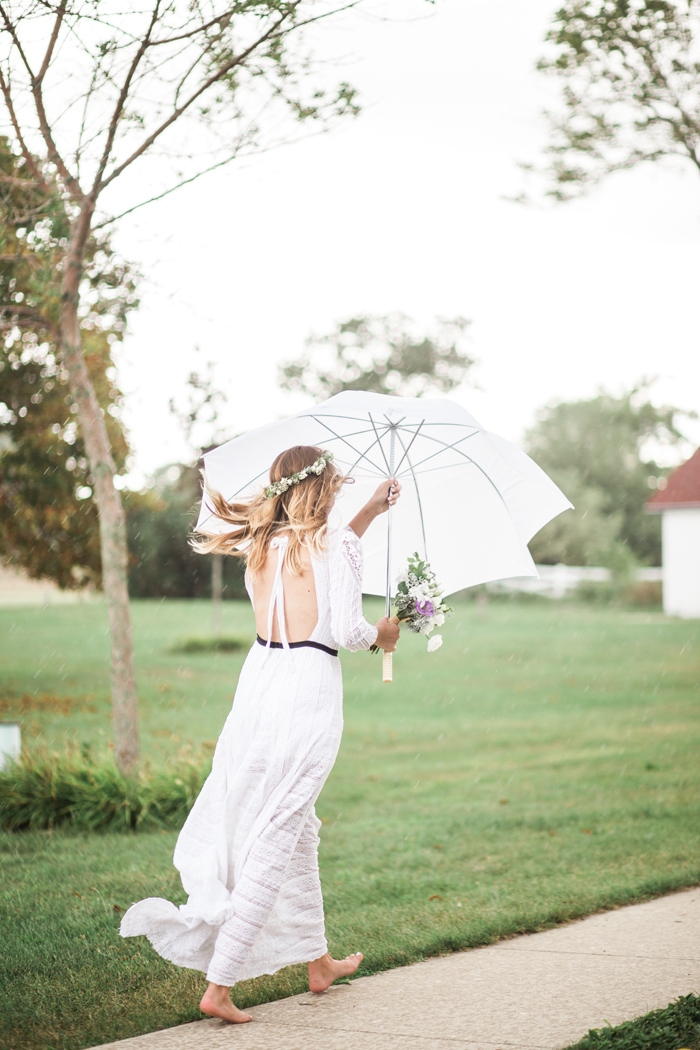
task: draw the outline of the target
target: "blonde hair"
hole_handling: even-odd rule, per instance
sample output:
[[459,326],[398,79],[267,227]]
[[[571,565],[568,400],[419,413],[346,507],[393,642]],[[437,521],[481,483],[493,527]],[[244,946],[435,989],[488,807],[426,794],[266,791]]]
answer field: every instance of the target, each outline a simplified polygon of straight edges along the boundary
[[[246,501],[229,503],[219,492],[207,490],[206,497],[216,517],[232,526],[232,531],[219,534],[198,530],[205,538],[191,540],[192,547],[200,553],[212,553],[247,557],[249,571],[253,579],[265,564],[270,540],[279,531],[290,533],[286,563],[292,574],[299,575],[302,570],[301,547],[305,546],[312,553],[320,554],[325,546],[328,516],[341,486],[348,480],[330,461],[320,474],[311,474],[282,493],[268,498],[263,492]],[[277,456],[269,471],[271,484],[306,469],[321,456],[323,449],[311,446],[295,446]]]

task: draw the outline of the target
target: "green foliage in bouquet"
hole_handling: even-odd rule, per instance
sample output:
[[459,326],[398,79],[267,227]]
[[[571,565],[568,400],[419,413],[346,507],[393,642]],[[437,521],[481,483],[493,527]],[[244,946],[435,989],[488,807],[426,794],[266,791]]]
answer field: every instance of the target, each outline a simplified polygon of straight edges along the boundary
[[[446,617],[452,610],[442,598],[443,590],[427,560],[421,559],[416,551],[408,560],[408,567],[406,572],[399,575],[395,600],[396,613],[399,621],[407,624],[409,630],[429,637],[436,626],[442,626]],[[441,646],[443,638],[439,635],[435,635],[428,641],[428,651],[433,651]]]

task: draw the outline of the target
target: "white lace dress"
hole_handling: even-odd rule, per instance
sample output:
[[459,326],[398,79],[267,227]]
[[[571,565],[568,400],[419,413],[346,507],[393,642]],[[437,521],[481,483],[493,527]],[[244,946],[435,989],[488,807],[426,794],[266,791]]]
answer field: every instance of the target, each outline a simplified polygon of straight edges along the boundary
[[361,545],[349,527],[329,533],[326,556],[312,559],[318,609],[318,622],[308,642],[287,644],[281,571],[287,546],[284,536],[271,542],[278,550],[278,567],[270,599],[269,641],[275,603],[282,643],[253,644],[242,668],[232,708],[216,746],[212,770],[179,835],[173,858],[189,900],[178,908],[162,898],[149,898],[131,906],[122,918],[121,936],[145,935],[159,954],[175,964],[204,971],[210,981],[225,986],[323,956],[327,950],[317,855],[319,840],[314,804],[336,758],[342,731],[342,681],[337,649],[366,650],[376,641],[377,630],[363,618],[361,600]]

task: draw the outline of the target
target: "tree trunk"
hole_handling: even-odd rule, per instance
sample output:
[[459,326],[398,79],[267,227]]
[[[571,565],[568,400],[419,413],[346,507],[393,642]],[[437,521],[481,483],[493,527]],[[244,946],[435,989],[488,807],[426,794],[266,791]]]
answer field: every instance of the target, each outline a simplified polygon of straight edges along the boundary
[[218,636],[221,632],[221,618],[222,584],[223,554],[214,554],[212,560],[212,599],[213,621],[213,633]]
[[82,352],[82,341],[78,313],[80,284],[85,250],[93,208],[86,204],[74,225],[63,274],[60,331],[65,366],[68,373],[70,390],[77,408],[83,438],[89,460],[99,517],[103,589],[108,605],[111,644],[111,686],[113,713],[115,760],[121,772],[132,773],[139,761],[138,709],[133,664],[133,646],[127,580],[127,540],[125,516],[120,495],[114,484],[115,467],[102,410],[98,403]]

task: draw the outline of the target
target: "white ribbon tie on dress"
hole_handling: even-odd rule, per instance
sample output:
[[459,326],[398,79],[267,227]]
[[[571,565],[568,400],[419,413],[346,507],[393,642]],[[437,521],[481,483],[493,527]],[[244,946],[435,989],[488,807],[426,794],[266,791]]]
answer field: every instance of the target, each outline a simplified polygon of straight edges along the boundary
[[286,621],[284,603],[284,592],[282,576],[282,572],[289,539],[287,535],[272,538],[269,548],[278,550],[278,556],[277,565],[269,600],[268,613],[266,650],[269,652],[271,646],[273,617],[276,609],[281,642],[284,649],[289,650],[289,645],[286,630]]

